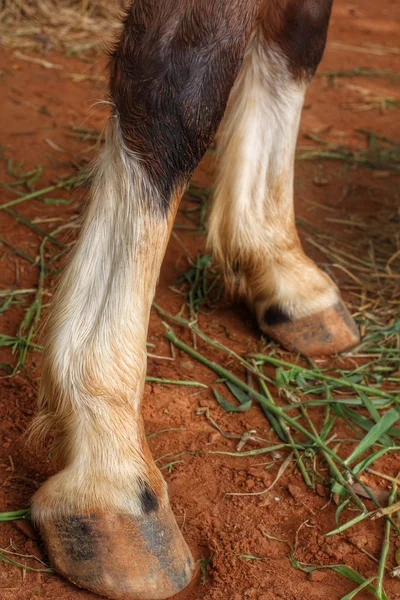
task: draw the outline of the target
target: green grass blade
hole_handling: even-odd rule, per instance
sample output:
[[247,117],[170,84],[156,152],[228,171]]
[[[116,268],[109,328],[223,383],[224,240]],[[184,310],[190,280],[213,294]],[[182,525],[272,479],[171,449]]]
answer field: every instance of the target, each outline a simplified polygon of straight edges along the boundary
[[[308,565],[304,566],[298,562],[293,553],[292,552],[290,558],[292,566],[306,573],[310,573],[316,570],[327,569],[332,570],[360,586],[363,585],[365,590],[367,589],[376,595],[377,593],[377,588],[370,583],[369,583],[367,579],[349,566],[343,565],[309,566]],[[389,600],[385,593],[379,600]],[[372,580],[376,578],[375,576]]]
[[400,447],[395,446],[386,447],[381,449],[370,455],[364,459],[354,466],[352,468],[353,473],[358,474],[365,470],[368,467],[382,456],[388,452],[393,451],[400,450]]
[[392,408],[384,414],[379,422],[375,424],[347,459],[344,461],[346,465],[350,464],[357,458],[373,446],[381,437],[383,435],[399,420],[400,414],[398,408]]
[[150,376],[146,376],[146,382],[151,383],[159,383],[169,385],[183,386],[194,387],[200,387],[208,389],[207,385],[202,383],[190,380],[174,380],[166,379]]
[[54,573],[54,571],[51,567],[41,568],[35,568],[16,561],[8,557],[2,552],[0,550],[0,560],[9,564],[20,567],[21,568],[30,571],[39,572],[50,573]]
[[[368,433],[377,423],[344,405],[338,405],[334,407],[334,411],[345,421],[351,426],[353,423]],[[392,441],[389,435],[384,433],[380,436],[379,441],[386,446],[392,446]],[[358,431],[353,427],[352,427],[354,431]],[[376,422],[380,422],[380,418],[379,420]]]
[[231,382],[227,381],[225,382],[231,392],[241,405],[246,404],[250,401],[251,401],[251,399],[247,393],[242,390],[237,386]]
[[245,404],[235,405],[224,398],[217,390],[213,390],[215,395],[216,399],[221,407],[227,412],[245,412],[249,410],[252,405],[252,401],[251,399],[244,403]]
[[342,597],[340,600],[353,600],[359,592],[370,586],[375,579],[376,579],[376,575],[366,580],[362,583],[355,589],[351,592]]
[[335,529],[325,534],[325,537],[328,537],[341,533],[351,527],[362,521],[373,514],[373,512],[368,512],[370,513],[362,513],[358,515],[352,519],[341,525]]
[[375,405],[371,402],[370,398],[363,392],[359,390],[359,396],[362,400],[365,406],[369,412],[374,421],[377,423],[380,421],[381,416]]
[[0,512],[0,522],[3,521],[8,521],[22,519],[30,519],[30,509],[20,509],[20,510],[4,512]]
[[350,498],[348,498],[345,500],[340,504],[339,504],[335,513],[335,521],[338,528],[339,526],[339,521],[340,515],[344,508],[349,504],[350,500]]

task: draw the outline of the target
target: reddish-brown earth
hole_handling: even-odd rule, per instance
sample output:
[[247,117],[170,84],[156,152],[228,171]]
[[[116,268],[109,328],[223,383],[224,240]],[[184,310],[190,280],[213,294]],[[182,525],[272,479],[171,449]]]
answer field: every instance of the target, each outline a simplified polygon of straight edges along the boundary
[[[170,472],[164,470],[175,514],[196,559],[215,554],[204,585],[199,573],[178,600],[336,600],[355,587],[352,583],[327,569],[308,575],[290,566],[288,545],[265,538],[264,532],[294,544],[298,532],[297,559],[313,564],[347,563],[366,576],[376,573],[377,565],[360,547],[378,559],[383,537],[383,522],[366,523],[330,539],[323,534],[335,527],[335,506],[323,488],[317,494],[307,490],[298,472],[289,468],[271,492],[264,496],[228,496],[229,492],[263,491],[275,478],[282,461],[265,470],[271,456],[240,458],[212,454],[182,454]],[[71,124],[101,129],[107,116],[107,107],[94,102],[105,97],[104,60],[97,57],[78,60],[50,51],[43,57],[63,68],[51,70],[18,58],[11,49],[2,48],[0,59],[1,137],[5,156],[24,161],[24,167],[43,166],[42,187],[55,178],[73,172],[73,165],[87,161],[91,143],[71,137]],[[262,438],[274,439],[266,419],[256,405],[245,414],[226,414],[215,402],[211,389],[186,388],[146,383],[143,407],[147,433],[174,428],[149,440],[155,458],[170,454],[159,462],[166,465],[177,453],[210,450],[235,450],[235,443],[221,436],[202,415],[196,415],[196,408],[209,406],[212,416],[224,430],[241,434],[254,428]],[[355,131],[361,127],[400,140],[400,123],[397,107],[370,106],[370,110],[357,111],[347,105],[362,103],[366,94],[400,100],[399,83],[388,77],[337,79],[334,86],[324,77],[316,77],[311,84],[304,107],[299,144],[310,144],[304,133],[316,132],[333,142],[362,147],[366,138]],[[30,379],[23,373],[1,379],[0,428],[0,511],[27,507],[32,493],[56,469],[47,450],[28,447],[22,437],[34,413],[41,354],[30,352],[27,363]],[[341,202],[339,216],[345,219],[361,216],[370,218],[374,211],[395,210],[399,203],[399,176],[389,172],[378,178],[371,170],[353,169],[340,162],[300,162],[296,168],[296,212],[325,232],[332,231],[329,208]],[[400,70],[400,3],[396,0],[337,0],[333,13],[328,44],[320,71],[347,69],[358,66]],[[0,600],[95,600],[95,595],[78,589],[56,575],[22,570],[1,562],[0,567]],[[246,309],[220,301],[210,316],[200,318],[200,325],[205,331],[242,354],[260,349],[260,335]],[[187,263],[187,256],[204,251],[205,237],[178,229],[169,244],[157,291],[156,303],[176,314],[185,300],[174,287],[180,271]],[[148,375],[172,379],[192,379],[213,386],[216,378],[212,372],[177,350],[174,361],[148,358]],[[36,287],[38,269],[3,245],[0,258],[1,289]],[[77,190],[68,205],[48,205],[36,199],[23,204],[17,209],[30,219],[60,219],[60,223],[79,214],[83,191]],[[12,246],[37,257],[40,239],[35,232],[1,212],[1,236]],[[27,536],[17,524],[0,524],[0,547],[12,546],[19,553],[45,557],[38,539]],[[172,356],[160,318],[153,310],[149,332],[152,353],[161,356]],[[15,306],[2,316],[1,332],[14,336],[25,311]],[[243,378],[242,370],[232,361],[199,341],[198,346],[208,358],[217,360]],[[194,176],[202,184],[212,185],[213,163],[208,155]],[[390,600],[400,600],[400,582],[389,578],[385,587]],[[380,469],[395,472],[395,458],[380,461]],[[367,231],[343,224],[351,235],[369,235]],[[12,362],[9,349],[1,349],[0,363]],[[321,260],[314,247],[306,244],[307,252],[317,260]],[[2,188],[1,203],[16,196]],[[68,229],[60,237],[68,243],[75,236]],[[7,181],[5,162],[0,163],[1,181]],[[181,338],[190,343],[188,332],[175,327]],[[369,600],[373,596],[365,590],[356,597],[360,600]],[[40,222],[40,226],[54,228],[59,221]],[[50,302],[53,287],[45,292],[44,303]],[[89,76],[75,83],[72,73]],[[51,196],[69,197],[66,191],[56,191]],[[264,560],[247,560],[242,554],[258,556]],[[355,312],[359,306],[355,297],[349,307]],[[182,212],[176,222],[189,224]],[[388,559],[393,567],[393,547]]]

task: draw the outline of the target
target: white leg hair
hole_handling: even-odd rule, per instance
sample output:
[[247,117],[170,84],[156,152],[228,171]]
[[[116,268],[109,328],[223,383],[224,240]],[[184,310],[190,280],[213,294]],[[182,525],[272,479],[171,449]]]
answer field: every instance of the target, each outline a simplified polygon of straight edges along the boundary
[[209,223],[209,243],[215,255],[226,270],[227,283],[247,299],[261,320],[265,310],[271,306],[279,306],[291,319],[309,315],[335,303],[338,296],[336,285],[303,253],[295,227],[293,200],[293,175],[295,147],[306,85],[295,80],[289,71],[286,60],[278,46],[269,45],[262,39],[260,31],[255,30],[248,45],[242,68],[231,94],[231,106],[224,120],[220,144],[220,163],[215,196]]
[[139,409],[146,369],[146,341],[149,312],[174,213],[166,218],[155,209],[157,193],[152,187],[138,160],[123,148],[116,116],[108,126],[106,145],[95,168],[92,199],[88,207],[81,235],[54,299],[46,340],[39,403],[40,412],[32,432],[51,429],[57,433],[55,438],[65,468],[45,483],[33,499],[33,516],[46,519],[50,514],[81,513],[93,508],[139,514],[141,509],[138,496],[144,475],[153,482],[155,489],[163,489],[163,481],[156,468],[150,466]]

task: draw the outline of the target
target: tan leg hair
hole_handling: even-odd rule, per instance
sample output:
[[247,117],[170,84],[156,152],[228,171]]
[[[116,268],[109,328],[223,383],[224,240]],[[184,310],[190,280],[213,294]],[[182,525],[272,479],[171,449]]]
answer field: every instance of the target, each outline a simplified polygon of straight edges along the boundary
[[247,47],[243,65],[231,94],[231,105],[225,118],[220,141],[220,162],[214,203],[211,211],[209,227],[209,243],[216,257],[224,267],[228,286],[246,298],[255,311],[260,322],[269,307],[277,306],[291,319],[300,318],[321,310],[337,301],[338,293],[335,285],[303,252],[296,232],[293,201],[293,176],[295,147],[306,84],[293,78],[285,58],[277,45],[266,42],[259,28],[253,34]]
[[[62,514],[97,509],[119,511],[138,514],[141,510],[138,500],[140,481],[149,480],[160,501],[165,494],[163,481],[148,452],[141,422],[140,407],[146,368],[146,341],[149,313],[161,263],[176,209],[177,198],[171,204],[171,211],[167,218],[151,208],[156,194],[134,155],[125,150],[121,141],[117,117],[113,117],[108,126],[106,145],[95,168],[92,199],[88,206],[81,236],[54,299],[48,326],[39,399],[40,412],[33,426],[33,434],[50,430],[56,433],[55,441],[64,469],[45,483],[33,500],[33,515],[43,519],[47,517],[44,507]],[[35,511],[36,503],[40,503],[40,511]]]
[[256,16],[259,0],[181,1],[165,0],[161,3],[135,0],[127,7],[123,29],[110,58],[110,97],[114,107],[104,150],[95,169],[93,192],[81,236],[54,300],[45,347],[40,396],[40,414],[36,422],[36,431],[53,430],[63,469],[44,483],[34,496],[32,514],[38,524],[53,568],[78,585],[114,599],[159,600],[172,596],[189,583],[194,567],[193,559],[171,512],[166,486],[148,451],[139,408],[146,372],[146,342],[149,314],[158,275],[180,196],[193,171],[211,141],[223,115]]

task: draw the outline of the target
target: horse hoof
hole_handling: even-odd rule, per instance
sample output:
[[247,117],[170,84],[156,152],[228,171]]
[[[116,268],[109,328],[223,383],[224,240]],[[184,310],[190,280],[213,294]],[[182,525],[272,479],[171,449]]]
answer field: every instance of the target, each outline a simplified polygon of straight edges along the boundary
[[192,555],[180,531],[170,508],[167,506],[142,516],[123,514],[101,513],[73,515],[51,520],[39,520],[39,528],[47,549],[51,563],[56,571],[78,586],[112,599],[121,600],[160,600],[168,598],[183,589],[191,581],[194,565]]
[[340,299],[337,303],[309,316],[292,320],[279,309],[271,308],[264,313],[260,326],[263,332],[286,349],[306,356],[327,355],[334,355],[352,348],[360,341],[360,336],[356,325],[351,315]]

